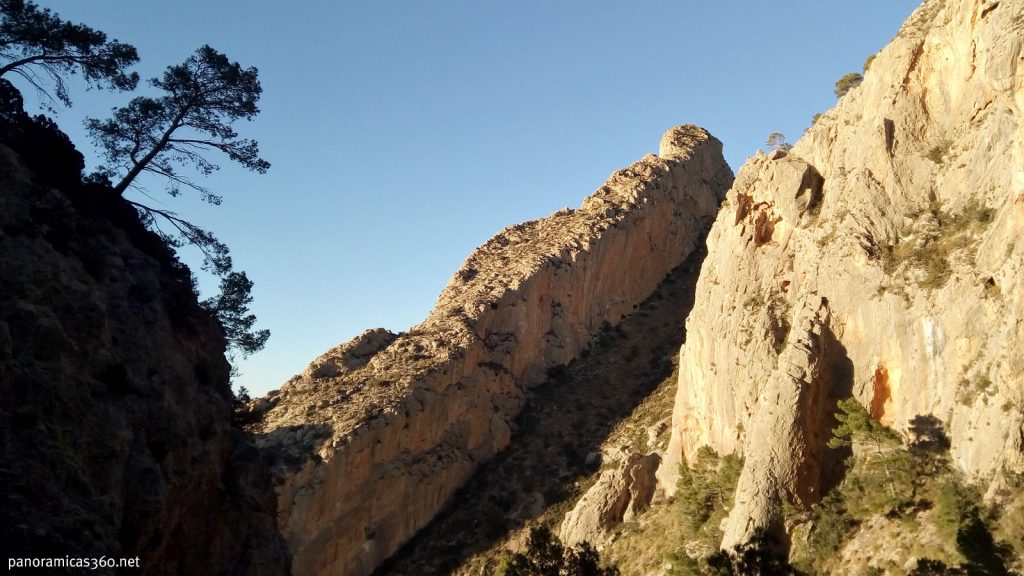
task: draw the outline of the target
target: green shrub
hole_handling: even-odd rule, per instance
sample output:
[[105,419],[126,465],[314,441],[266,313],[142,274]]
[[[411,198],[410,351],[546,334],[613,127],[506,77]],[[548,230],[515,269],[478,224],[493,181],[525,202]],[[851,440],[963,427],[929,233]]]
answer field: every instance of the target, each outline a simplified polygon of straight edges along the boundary
[[828,556],[840,547],[858,526],[858,522],[848,515],[841,494],[838,490],[832,490],[813,508],[814,528],[810,533],[808,539],[808,547],[813,558],[822,558]]
[[837,98],[841,98],[847,94],[851,90],[862,83],[863,79],[862,74],[854,72],[852,72],[845,75],[835,82],[834,93]]
[[695,534],[706,526],[715,531],[719,537],[717,522],[710,522],[713,517],[720,521],[729,508],[742,468],[742,462],[737,456],[731,455],[721,458],[710,448],[705,446],[699,450],[692,468],[684,461],[680,467],[680,475],[677,485],[677,501],[686,526]]
[[881,249],[879,255],[883,268],[888,274],[892,274],[903,262],[910,262],[924,270],[925,276],[918,282],[921,287],[929,289],[939,288],[945,285],[951,275],[952,269],[949,263],[949,257],[956,251],[971,247],[972,237],[971,233],[979,231],[993,220],[994,211],[975,199],[968,203],[960,213],[954,214],[942,210],[937,205],[933,205],[930,212],[938,224],[938,235],[912,244],[898,243]]
[[[797,555],[810,571],[827,573],[837,550],[842,549],[863,522],[882,516],[911,525],[926,521],[934,525],[943,544],[938,548],[906,550],[906,554],[922,558],[911,573],[920,576],[947,574],[1014,574],[1006,568],[1013,554],[1012,536],[1019,533],[1024,511],[1014,509],[1014,499],[1001,508],[1002,516],[985,509],[978,489],[963,482],[949,465],[949,441],[938,418],[930,414],[919,415],[911,420],[909,428],[910,445],[905,445],[899,436],[873,419],[853,398],[839,402],[838,425],[833,432],[832,447],[854,446],[855,455],[846,460],[846,475],[842,482],[825,496],[811,511],[806,553]],[[1008,518],[1017,525],[1005,528],[999,523]],[[1008,493],[1017,495],[1021,490],[1014,488]]]
[[877,56],[877,53],[868,56],[865,61],[862,68],[863,72],[866,73]]
[[[681,525],[677,539],[679,544],[686,542],[705,550],[717,550],[723,535],[720,526],[732,504],[735,491],[743,465],[742,459],[734,454],[721,457],[709,447],[699,448],[692,466],[684,461],[680,466],[680,472],[675,499],[672,503],[672,513],[678,517]],[[692,576],[706,574],[708,569],[705,559],[690,557],[679,548],[664,558],[673,565],[668,573],[672,576]]]
[[495,576],[618,576],[619,572],[616,567],[601,567],[599,555],[589,543],[584,542],[572,548],[565,547],[554,533],[544,526],[531,527],[526,553],[505,553],[498,562],[495,572]]

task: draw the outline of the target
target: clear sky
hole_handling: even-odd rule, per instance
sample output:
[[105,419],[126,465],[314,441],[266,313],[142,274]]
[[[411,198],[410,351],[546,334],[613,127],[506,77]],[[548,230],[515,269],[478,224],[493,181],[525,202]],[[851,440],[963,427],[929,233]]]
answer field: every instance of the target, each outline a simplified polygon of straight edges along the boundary
[[[207,43],[245,66],[257,66],[264,90],[259,118],[236,127],[243,136],[257,139],[272,169],[263,177],[227,164],[207,184],[225,198],[222,207],[204,207],[196,198],[167,198],[160,181],[146,181],[151,195],[198,224],[211,229],[231,247],[235,264],[255,281],[253,310],[272,335],[265,349],[241,363],[239,383],[258,395],[279,386],[321,353],[373,326],[402,331],[424,319],[451,275],[474,248],[503,227],[578,204],[615,170],[656,149],[662,132],[679,123],[701,124],[725,143],[726,158],[736,170],[776,129],[795,141],[817,113],[834,105],[833,82],[885,45],[919,2],[910,0],[740,2],[567,0],[349,1],[264,2],[248,0],[36,0],[68,20],[88,24],[138,48],[142,78],[153,77]],[[103,117],[130,98],[127,94],[74,91],[74,108],[59,111],[56,119],[87,157],[88,171],[99,162],[80,124],[85,116]],[[30,111],[36,102],[31,92],[25,92]]]

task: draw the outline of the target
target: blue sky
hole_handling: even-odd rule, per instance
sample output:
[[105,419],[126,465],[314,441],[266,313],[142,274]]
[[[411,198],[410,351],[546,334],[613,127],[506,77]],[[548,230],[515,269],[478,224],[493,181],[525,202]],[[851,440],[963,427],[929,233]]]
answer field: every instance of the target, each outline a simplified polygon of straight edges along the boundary
[[[206,207],[193,197],[167,198],[160,181],[144,181],[154,199],[220,236],[232,249],[235,264],[255,281],[253,310],[272,336],[265,350],[242,362],[239,383],[258,395],[279,386],[325,350],[373,326],[402,331],[424,319],[449,278],[472,249],[505,226],[578,204],[613,171],[656,149],[662,132],[679,123],[701,124],[724,142],[727,161],[736,169],[777,129],[795,141],[815,114],[833,106],[832,84],[846,72],[860,70],[865,58],[885,46],[918,3],[912,0],[746,2],[640,1],[369,1],[361,3],[320,0],[303,2],[98,0],[39,0],[67,20],[88,24],[140,49],[139,74],[149,79],[207,43],[245,65],[259,68],[264,92],[257,121],[236,126],[243,136],[257,139],[272,170],[261,176],[227,164],[206,183],[225,198],[222,207]],[[55,118],[86,155],[89,170],[99,162],[80,125],[86,116],[103,117],[130,98],[126,94],[75,91],[73,108],[60,110]],[[31,109],[36,100],[26,91],[26,103]]]

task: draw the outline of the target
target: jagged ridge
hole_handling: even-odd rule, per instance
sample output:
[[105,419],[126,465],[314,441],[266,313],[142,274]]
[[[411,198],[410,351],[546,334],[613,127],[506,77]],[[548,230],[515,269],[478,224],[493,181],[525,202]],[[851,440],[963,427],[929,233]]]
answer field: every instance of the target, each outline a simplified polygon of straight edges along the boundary
[[427,320],[404,335],[369,334],[314,361],[309,370],[254,405],[258,442],[278,463],[279,524],[293,551],[295,574],[367,574],[431,519],[476,468],[510,442],[510,422],[522,407],[525,389],[541,380],[548,369],[572,361],[604,324],[613,324],[653,291],[658,282],[693,250],[731,180],[731,172],[721,155],[721,144],[699,127],[684,126],[671,130],[662,141],[661,158],[650,155],[617,173],[577,210],[563,210],[548,218],[507,228],[473,253],[452,279]]

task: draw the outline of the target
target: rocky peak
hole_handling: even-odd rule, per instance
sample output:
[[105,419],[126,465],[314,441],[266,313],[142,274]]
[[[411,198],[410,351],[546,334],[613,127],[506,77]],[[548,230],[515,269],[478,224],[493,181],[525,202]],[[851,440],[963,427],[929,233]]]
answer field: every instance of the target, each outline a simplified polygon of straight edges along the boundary
[[280,527],[291,547],[295,574],[368,574],[432,518],[479,465],[509,444],[514,419],[527,399],[527,390],[545,379],[547,372],[573,360],[605,326],[615,324],[653,291],[661,279],[694,251],[733,177],[721,154],[721,144],[700,127],[682,126],[666,135],[665,157],[650,155],[615,173],[578,208],[506,228],[473,252],[454,275],[426,320],[403,334],[368,333],[321,356],[305,372],[262,401],[262,418],[251,427],[263,451],[275,461]]

